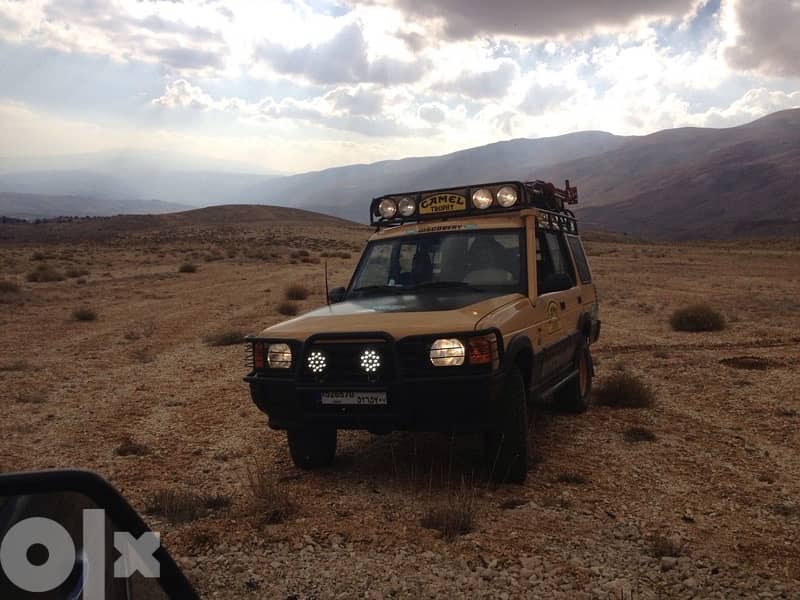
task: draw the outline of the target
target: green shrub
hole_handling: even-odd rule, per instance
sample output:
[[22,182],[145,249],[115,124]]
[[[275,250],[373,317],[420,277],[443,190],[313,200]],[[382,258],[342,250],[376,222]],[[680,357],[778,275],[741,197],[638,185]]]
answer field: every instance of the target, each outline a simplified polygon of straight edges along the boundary
[[290,316],[294,316],[298,314],[299,308],[296,303],[288,301],[278,304],[277,310],[281,315]]
[[724,316],[706,304],[697,304],[674,311],[670,319],[670,324],[675,331],[697,332],[714,331],[719,331],[724,329],[726,325]]
[[178,268],[179,273],[194,273],[198,270],[197,266],[192,263],[187,262],[180,265],[179,270]]
[[286,289],[285,294],[285,298],[288,300],[304,300],[309,297],[310,292],[304,285],[300,284],[292,284]]

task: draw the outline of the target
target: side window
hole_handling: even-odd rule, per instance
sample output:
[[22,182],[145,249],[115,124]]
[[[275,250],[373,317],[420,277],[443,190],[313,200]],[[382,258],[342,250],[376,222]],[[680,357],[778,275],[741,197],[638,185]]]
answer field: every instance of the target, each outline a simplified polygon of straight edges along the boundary
[[581,282],[585,284],[591,283],[591,275],[590,271],[584,250],[579,238],[575,236],[567,236],[568,243],[572,252]]
[[360,278],[358,285],[360,287],[375,285],[387,285],[387,266],[390,260],[392,247],[391,243],[381,243],[370,246],[369,254],[366,258],[366,269]]
[[571,283],[571,287],[576,283],[574,270],[566,246],[563,235],[557,231],[536,229],[537,280],[539,294],[551,292],[552,277],[556,275],[564,275]]

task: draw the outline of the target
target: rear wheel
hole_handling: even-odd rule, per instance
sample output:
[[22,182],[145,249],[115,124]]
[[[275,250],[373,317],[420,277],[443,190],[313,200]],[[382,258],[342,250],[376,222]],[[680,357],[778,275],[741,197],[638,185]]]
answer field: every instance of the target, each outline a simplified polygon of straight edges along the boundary
[[498,483],[522,483],[526,479],[528,467],[528,434],[527,401],[523,377],[519,369],[515,367],[508,374],[504,391],[495,407],[494,422],[495,428],[485,434],[485,455],[487,466],[491,480]]
[[577,362],[577,375],[571,380],[561,389],[556,392],[556,403],[559,409],[571,413],[579,413],[587,411],[592,385],[592,363],[590,351],[588,344],[582,348],[579,354]]
[[290,429],[287,433],[287,439],[292,460],[297,467],[308,470],[328,466],[332,463],[335,456],[337,444],[337,430],[333,428],[304,428],[302,429]]

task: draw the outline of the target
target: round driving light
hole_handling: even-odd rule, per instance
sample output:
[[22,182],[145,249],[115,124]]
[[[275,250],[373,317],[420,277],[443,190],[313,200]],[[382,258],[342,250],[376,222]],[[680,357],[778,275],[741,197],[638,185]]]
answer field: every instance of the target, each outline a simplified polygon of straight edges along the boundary
[[397,212],[397,204],[394,200],[389,198],[385,198],[379,203],[378,210],[382,218],[389,219],[393,218]]
[[291,349],[288,344],[282,343],[278,343],[269,345],[267,355],[267,361],[270,368],[281,369],[287,369],[291,367],[292,361],[292,354]]
[[368,373],[374,373],[380,368],[381,362],[380,355],[375,349],[368,349],[361,352],[360,359],[361,368]]
[[408,217],[414,214],[416,207],[416,203],[411,197],[405,197],[399,200],[398,207],[399,214],[403,217]]
[[497,191],[497,201],[500,206],[506,208],[512,207],[517,203],[518,197],[516,189],[509,186],[504,186]]
[[485,188],[481,188],[472,193],[472,202],[474,207],[482,210],[487,208],[491,206],[493,199],[491,191]]
[[316,374],[322,373],[327,368],[327,357],[323,352],[316,350],[310,353],[307,359],[307,363],[309,370]]
[[430,351],[430,357],[431,363],[435,366],[458,366],[464,364],[465,356],[465,348],[463,343],[457,339],[438,339],[433,342]]

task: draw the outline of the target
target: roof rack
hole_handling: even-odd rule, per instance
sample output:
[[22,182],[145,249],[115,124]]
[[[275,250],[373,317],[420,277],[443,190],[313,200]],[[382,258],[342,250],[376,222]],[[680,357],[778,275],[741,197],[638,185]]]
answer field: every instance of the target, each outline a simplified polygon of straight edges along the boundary
[[568,179],[563,189],[557,188],[554,184],[539,180],[525,182],[517,181],[505,181],[460,187],[443,188],[399,194],[390,194],[373,198],[370,208],[370,225],[381,227],[431,220],[438,220],[468,216],[472,217],[509,212],[532,207],[564,217],[564,219],[550,219],[551,224],[571,220],[571,230],[577,231],[574,214],[565,206],[578,203],[577,187],[570,186]]

